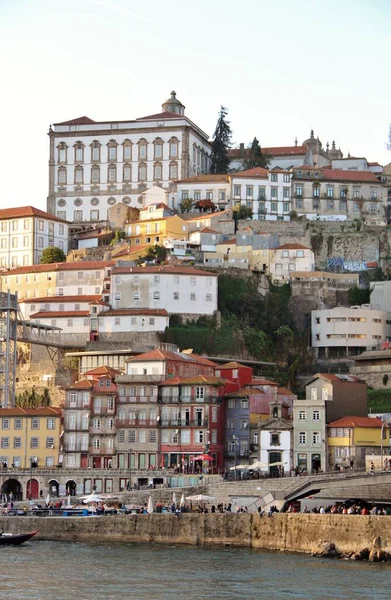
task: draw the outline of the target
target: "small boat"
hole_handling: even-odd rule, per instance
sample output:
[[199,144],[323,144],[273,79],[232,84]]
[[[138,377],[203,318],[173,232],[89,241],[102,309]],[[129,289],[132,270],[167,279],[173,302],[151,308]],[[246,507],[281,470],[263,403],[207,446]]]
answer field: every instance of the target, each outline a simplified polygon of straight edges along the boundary
[[20,545],[30,539],[38,533],[38,530],[23,534],[4,533],[0,534],[0,545]]

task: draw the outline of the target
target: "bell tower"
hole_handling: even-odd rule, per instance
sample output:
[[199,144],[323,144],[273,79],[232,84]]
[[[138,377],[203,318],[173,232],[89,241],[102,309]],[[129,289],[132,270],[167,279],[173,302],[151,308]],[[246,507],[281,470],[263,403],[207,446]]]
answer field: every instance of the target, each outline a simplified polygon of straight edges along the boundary
[[184,115],[185,107],[176,97],[176,92],[171,90],[171,94],[170,98],[165,101],[162,105],[162,112],[169,112],[176,113],[179,115]]

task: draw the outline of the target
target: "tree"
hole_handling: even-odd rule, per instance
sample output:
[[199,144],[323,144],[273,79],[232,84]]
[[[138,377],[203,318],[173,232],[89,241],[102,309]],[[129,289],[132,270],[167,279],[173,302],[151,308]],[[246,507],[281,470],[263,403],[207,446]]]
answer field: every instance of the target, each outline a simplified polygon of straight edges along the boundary
[[245,169],[249,169],[257,167],[267,168],[271,158],[269,155],[262,153],[261,147],[260,147],[258,139],[254,136],[253,142],[249,146],[248,153],[248,157],[244,160],[243,165]]
[[190,198],[184,198],[180,204],[180,208],[182,212],[189,212],[191,209],[193,205],[193,200]]
[[236,205],[233,209],[233,218],[235,222],[235,232],[237,231],[238,223],[239,220],[246,219],[252,219],[253,215],[253,212],[251,208],[244,205]]
[[41,264],[47,264],[59,262],[63,262],[66,260],[66,256],[62,249],[52,246],[44,249],[40,260]]
[[154,246],[150,246],[148,249],[147,254],[147,258],[150,260],[155,260],[158,262],[163,262],[166,258],[167,251],[165,247],[163,246],[156,245]]
[[125,231],[121,230],[116,230],[114,237],[109,244],[113,246],[122,241],[125,237]]
[[216,205],[209,199],[203,199],[205,200],[200,200],[196,202],[195,207],[197,209],[201,211],[199,212],[206,212],[210,211],[214,212],[216,209]]
[[211,173],[227,173],[229,170],[229,166],[230,160],[228,155],[228,151],[231,144],[231,136],[232,134],[229,122],[225,119],[229,111],[225,107],[221,106],[212,144],[211,163],[211,167],[210,169]]

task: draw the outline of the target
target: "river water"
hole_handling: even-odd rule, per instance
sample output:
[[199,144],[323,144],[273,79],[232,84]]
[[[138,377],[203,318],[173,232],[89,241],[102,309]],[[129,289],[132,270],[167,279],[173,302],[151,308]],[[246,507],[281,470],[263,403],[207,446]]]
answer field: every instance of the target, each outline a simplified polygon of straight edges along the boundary
[[305,555],[230,548],[157,545],[152,544],[116,543],[95,544],[62,542],[31,541],[20,547],[0,547],[0,598],[39,600],[101,600],[105,599],[166,600],[256,600],[264,598],[270,600],[290,599],[311,600],[378,600],[390,597],[391,565],[318,559]]

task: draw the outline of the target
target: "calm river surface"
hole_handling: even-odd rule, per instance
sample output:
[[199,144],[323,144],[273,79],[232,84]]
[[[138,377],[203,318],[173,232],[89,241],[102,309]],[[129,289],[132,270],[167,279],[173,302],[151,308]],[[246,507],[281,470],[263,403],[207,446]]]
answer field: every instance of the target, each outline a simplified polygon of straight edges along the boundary
[[305,555],[275,553],[245,549],[115,543],[97,544],[35,541],[18,548],[0,547],[0,598],[39,600],[99,600],[103,599],[168,600],[253,600],[261,598],[272,600],[286,599],[315,600],[378,600],[390,597],[391,565],[315,559]]

